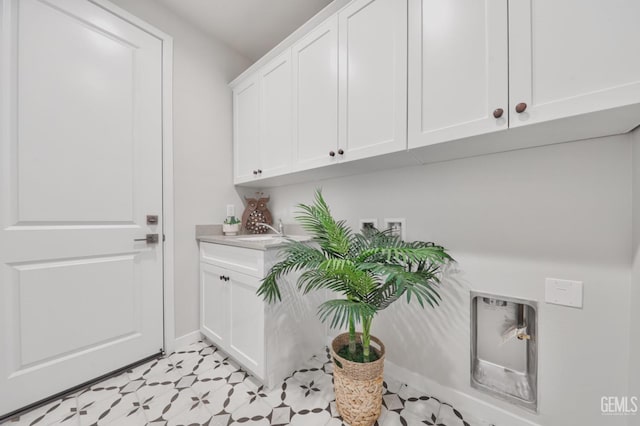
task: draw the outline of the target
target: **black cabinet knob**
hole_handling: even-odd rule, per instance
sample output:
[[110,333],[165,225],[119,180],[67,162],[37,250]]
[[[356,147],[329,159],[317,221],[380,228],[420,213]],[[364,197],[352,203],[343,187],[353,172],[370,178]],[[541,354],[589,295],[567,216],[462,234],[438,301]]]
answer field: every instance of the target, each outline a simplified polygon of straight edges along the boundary
[[329,154],[330,157],[335,157],[335,155],[336,155],[334,151],[330,151]]
[[343,155],[344,154],[344,150],[343,149],[339,149],[338,152],[339,155]]

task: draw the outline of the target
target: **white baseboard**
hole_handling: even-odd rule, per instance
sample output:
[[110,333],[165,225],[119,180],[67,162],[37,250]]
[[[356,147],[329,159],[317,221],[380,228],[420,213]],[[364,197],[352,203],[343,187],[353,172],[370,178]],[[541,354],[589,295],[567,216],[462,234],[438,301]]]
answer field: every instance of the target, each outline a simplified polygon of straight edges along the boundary
[[436,396],[440,400],[452,404],[455,408],[460,410],[464,414],[468,414],[472,417],[484,422],[488,425],[503,426],[541,426],[540,424],[529,420],[499,407],[486,402],[468,394],[442,385],[432,380],[385,360],[385,374],[394,379],[428,395]]
[[182,336],[176,338],[174,345],[175,350],[179,350],[189,345],[204,339],[199,330],[194,331],[186,334]]

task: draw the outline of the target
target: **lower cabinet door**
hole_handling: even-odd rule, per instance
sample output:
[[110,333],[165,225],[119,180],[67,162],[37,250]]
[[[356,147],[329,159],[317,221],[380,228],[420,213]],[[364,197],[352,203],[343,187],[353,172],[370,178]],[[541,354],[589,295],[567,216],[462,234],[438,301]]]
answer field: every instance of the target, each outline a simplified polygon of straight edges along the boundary
[[229,318],[229,287],[231,282],[228,278],[230,274],[228,270],[213,266],[206,263],[200,263],[201,295],[200,329],[202,334],[218,345],[223,349],[228,345],[229,327],[228,316]]
[[230,294],[229,312],[230,330],[228,346],[229,353],[258,377],[264,380],[265,358],[264,331],[264,302],[256,293],[261,279],[244,274],[231,272],[231,281],[227,283]]

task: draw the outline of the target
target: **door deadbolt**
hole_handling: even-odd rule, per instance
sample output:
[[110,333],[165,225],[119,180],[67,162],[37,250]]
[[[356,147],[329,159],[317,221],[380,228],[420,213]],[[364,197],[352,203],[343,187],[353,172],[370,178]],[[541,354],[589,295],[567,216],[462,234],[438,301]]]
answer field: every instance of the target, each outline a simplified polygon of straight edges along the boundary
[[157,225],[158,223],[158,215],[147,215],[146,218],[146,223],[149,225]]

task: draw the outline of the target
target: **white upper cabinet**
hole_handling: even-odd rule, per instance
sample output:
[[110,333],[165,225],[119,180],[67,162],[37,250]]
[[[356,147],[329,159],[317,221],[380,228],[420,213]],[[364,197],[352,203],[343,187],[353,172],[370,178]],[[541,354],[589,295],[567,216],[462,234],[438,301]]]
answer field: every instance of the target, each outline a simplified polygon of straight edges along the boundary
[[508,128],[508,53],[507,0],[409,0],[409,51],[408,118],[409,148],[428,145]]
[[254,75],[235,88],[233,97],[234,107],[234,173],[236,182],[245,181],[253,178],[256,174],[259,167],[260,121],[260,93],[258,81],[258,75]]
[[[267,186],[322,176],[329,177],[360,168],[370,170],[383,163],[414,164],[623,133],[640,124],[640,53],[640,0],[376,0],[353,0],[293,43],[292,47],[269,62],[261,62],[233,83],[235,104],[234,115],[236,164],[235,183]],[[365,158],[371,159],[347,166],[323,167]],[[316,169],[312,174],[290,173]]]
[[268,64],[259,71],[260,75],[261,108],[260,113],[260,164],[258,168],[260,172],[260,177],[267,177],[284,173],[288,171],[291,165],[292,155],[292,135],[293,129],[292,112],[292,79],[291,56],[290,50],[288,50]]
[[339,95],[340,113],[338,154],[340,159],[350,160],[378,155],[406,149],[407,19],[407,0],[356,0],[339,13],[339,54],[340,80]]
[[294,168],[298,170],[311,168],[328,164],[335,161],[338,142],[338,33],[337,16],[334,15],[312,31],[292,47],[294,109],[294,143],[295,147]]
[[[640,26],[637,21],[640,14],[640,1],[628,0],[594,1],[576,0],[509,0],[509,39],[511,127],[535,123],[632,104],[640,102]],[[526,104],[526,109],[518,114],[514,109],[520,104]]]
[[292,114],[292,75],[290,50],[287,50],[241,84],[234,88],[234,175],[236,183],[251,181],[259,178],[275,176],[288,172],[291,166],[292,154],[292,133],[293,129]]

